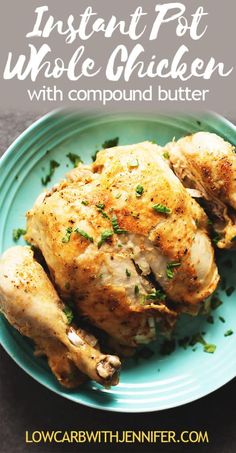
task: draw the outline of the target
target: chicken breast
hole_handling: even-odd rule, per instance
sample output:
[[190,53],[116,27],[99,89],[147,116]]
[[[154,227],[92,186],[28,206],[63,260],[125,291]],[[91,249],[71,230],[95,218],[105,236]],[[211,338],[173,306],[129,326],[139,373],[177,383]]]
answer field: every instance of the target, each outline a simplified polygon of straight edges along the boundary
[[185,137],[177,141],[167,144],[164,150],[169,153],[171,165],[175,173],[187,188],[198,190],[193,195],[203,199],[205,207],[213,222],[214,230],[218,233],[215,238],[218,248],[236,248],[236,156],[234,147],[215,134],[204,132],[200,132],[189,136]]
[[41,265],[34,259],[32,250],[28,247],[14,247],[7,250],[0,259],[0,309],[11,324],[22,334],[34,340],[36,347],[36,354],[42,354],[47,355],[49,366],[61,384],[67,387],[74,387],[85,380],[85,375],[105,386],[118,384],[118,374],[120,366],[120,360],[117,356],[103,354],[94,346],[93,339],[82,330],[69,325],[67,317],[63,310],[65,306],[59,298],[53,286]]
[[214,252],[207,233],[207,217],[202,209],[191,197],[169,167],[158,146],[148,142],[133,145],[123,146],[100,151],[94,164],[90,166],[80,165],[63,181],[47,193],[41,195],[27,215],[27,241],[39,248],[45,259],[58,292],[63,300],[73,299],[81,315],[88,317],[92,323],[104,330],[121,344],[131,346],[152,341],[155,337],[155,319],[165,328],[174,324],[177,309],[173,309],[170,299],[185,310],[197,305],[214,291],[219,279],[217,268],[214,261]]

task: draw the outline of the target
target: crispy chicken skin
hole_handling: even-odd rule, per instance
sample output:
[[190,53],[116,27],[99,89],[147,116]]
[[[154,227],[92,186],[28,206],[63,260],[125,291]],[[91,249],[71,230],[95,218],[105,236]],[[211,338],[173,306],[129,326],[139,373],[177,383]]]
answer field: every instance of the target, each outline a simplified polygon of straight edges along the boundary
[[[191,197],[172,171],[163,157],[161,148],[148,142],[138,144],[118,147],[100,151],[94,164],[87,166],[81,164],[69,174],[67,178],[47,193],[42,194],[27,215],[27,241],[40,249],[45,259],[55,286],[63,300],[73,299],[81,315],[89,318],[91,322],[106,332],[121,344],[134,347],[141,343],[147,343],[155,338],[154,318],[164,327],[173,325],[176,317],[175,311],[169,307],[169,298],[181,306],[196,306],[213,292],[219,280],[218,272],[214,260],[214,252],[207,233],[207,218],[203,210]],[[144,189],[141,195],[137,192],[138,184]],[[168,212],[159,212],[164,206]],[[160,288],[168,295],[164,298]],[[172,276],[167,272],[171,266]]]
[[236,154],[233,146],[215,134],[206,132],[200,132],[193,135],[182,138],[176,142],[172,142],[166,145],[165,150],[170,154],[170,161],[174,171],[186,187],[195,189],[199,192],[198,196],[204,198],[206,208],[208,212],[212,217],[215,231],[219,234],[218,247],[228,249],[236,247],[236,211]]
[[32,250],[28,247],[13,247],[5,252],[0,259],[0,309],[11,324],[22,334],[35,341],[37,354],[43,354],[47,356],[49,365],[60,383],[67,387],[74,387],[85,380],[85,375],[105,386],[118,384],[118,373],[120,366],[120,360],[116,356],[102,354],[94,345],[93,339],[82,330],[68,325],[67,318],[63,310],[64,306],[41,265],[34,259]]

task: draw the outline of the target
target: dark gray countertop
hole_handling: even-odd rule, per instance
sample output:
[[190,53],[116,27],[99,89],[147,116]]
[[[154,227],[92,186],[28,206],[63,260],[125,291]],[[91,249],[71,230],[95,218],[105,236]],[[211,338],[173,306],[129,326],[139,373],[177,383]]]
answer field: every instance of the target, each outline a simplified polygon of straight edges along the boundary
[[[141,430],[185,430],[207,430],[209,435],[209,443],[201,446],[197,444],[181,444],[181,447],[175,444],[149,445],[137,445],[127,444],[125,448],[127,452],[139,452],[146,451],[154,453],[179,452],[186,451],[187,452],[232,453],[236,452],[236,380],[232,381],[217,391],[202,399],[190,404],[175,409],[147,414],[120,414],[103,412],[77,405],[54,394],[26,375],[0,347],[0,453],[47,452],[55,451],[68,453],[73,451],[82,452],[124,452],[124,445],[97,444],[77,445],[59,444],[47,445],[25,444],[25,431],[44,430]],[[0,114],[0,154],[3,154],[8,145],[30,124],[37,118],[37,114],[6,113]]]

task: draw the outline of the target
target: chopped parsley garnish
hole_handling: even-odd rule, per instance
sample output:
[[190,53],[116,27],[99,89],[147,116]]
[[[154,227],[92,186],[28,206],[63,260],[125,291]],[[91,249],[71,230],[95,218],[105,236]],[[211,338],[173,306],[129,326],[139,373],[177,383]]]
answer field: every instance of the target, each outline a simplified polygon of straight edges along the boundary
[[110,220],[110,218],[105,211],[101,210],[98,211],[102,214],[103,217],[109,220]]
[[160,213],[169,214],[171,213],[171,209],[161,204],[155,204],[157,205],[153,205],[152,208],[155,211]]
[[64,243],[68,243],[70,240],[70,238],[72,233],[72,229],[73,228],[69,227],[66,229],[66,233],[65,235],[62,239],[63,244]]
[[145,299],[148,300],[160,300],[164,301],[166,299],[166,295],[162,290],[158,289],[156,290],[154,290],[150,293],[145,296]]
[[82,204],[85,206],[89,205],[88,204],[88,201],[84,200],[82,200],[81,203]]
[[219,320],[223,323],[225,323],[226,322],[224,318],[221,316],[219,316]]
[[134,291],[135,296],[138,296],[140,291],[139,288],[139,287],[140,286],[136,285],[135,284]]
[[101,234],[100,242],[99,240],[98,244],[98,248],[100,248],[109,238],[113,236],[113,232],[108,230],[107,230],[105,231]]
[[217,309],[221,304],[222,306],[222,302],[215,294],[213,297],[212,295],[211,302],[211,309],[213,310]]
[[131,159],[133,160],[129,160],[128,163],[128,167],[133,168],[135,168],[139,166],[139,162],[138,159]]
[[144,191],[144,190],[143,186],[139,185],[138,184],[135,190],[137,199],[138,198],[141,197]]
[[93,153],[92,158],[93,162],[96,161],[97,153],[98,155],[99,150],[96,150],[94,154]]
[[195,334],[191,337],[189,344],[190,346],[194,346],[198,343],[203,344],[201,345],[205,345],[206,343],[206,342],[200,333],[199,332]]
[[63,311],[65,314],[67,318],[67,323],[70,324],[72,323],[74,316],[72,311],[70,307],[66,306],[65,307],[63,310]]
[[209,353],[214,353],[216,349],[216,345],[207,343],[203,337],[202,337],[201,333],[195,333],[197,334],[193,335],[191,339],[189,344],[190,346],[194,346],[198,343],[202,344],[204,352]]
[[[119,141],[119,137],[114,137],[116,138],[106,140],[102,145],[101,147],[102,149],[106,149],[114,147],[118,145]],[[92,154],[92,160],[95,161],[97,156],[97,154],[99,151],[100,150],[96,150],[94,154],[93,156]]]
[[232,286],[228,288],[225,290],[227,296],[230,297],[235,290],[236,289]]
[[226,337],[233,335],[233,333],[234,333],[232,329],[230,329],[226,331],[224,335]]
[[183,349],[187,349],[187,347],[189,343],[190,338],[187,336],[185,336],[185,337],[178,340],[178,342],[179,346],[185,348]]
[[119,141],[119,137],[115,137],[115,138],[107,140],[102,144],[102,148],[105,149],[115,147],[118,145]]
[[212,241],[216,246],[217,244],[221,238],[221,236],[217,233],[216,232],[212,238]]
[[57,161],[53,160],[51,160],[49,166],[49,170],[48,174],[44,177],[41,178],[41,181],[43,185],[47,185],[51,180],[52,177],[54,173],[56,168],[60,166],[60,165]]
[[204,352],[208,353],[212,353],[211,354],[215,352],[216,348],[216,345],[214,344],[205,344],[204,347]]
[[119,193],[114,197],[117,199],[119,199],[121,197],[121,193]]
[[210,324],[214,324],[214,319],[212,315],[211,315],[207,317],[207,322]]
[[169,151],[168,153],[167,151],[163,153],[163,157],[166,159],[169,159],[170,158]]
[[216,349],[216,345],[214,344],[207,343],[200,332],[199,332],[195,334],[190,338],[188,337],[187,336],[182,339],[181,338],[178,342],[179,346],[184,347],[182,348],[187,349],[188,346],[194,346],[192,350],[193,351],[195,352],[196,350],[196,344],[199,343],[203,345],[203,351],[207,353],[214,353]]
[[77,227],[74,231],[79,234],[86,239],[91,242],[94,242],[94,239],[87,233],[83,230],[78,228]]
[[213,224],[212,220],[208,218],[207,223],[209,225],[213,225]]
[[65,285],[65,289],[68,290],[70,289],[70,284],[68,281]]
[[105,206],[106,205],[102,203],[98,203],[96,206],[98,210],[98,212],[100,212],[104,218],[108,219],[109,221],[110,219],[110,218],[104,210]]
[[170,279],[171,279],[175,276],[174,275],[173,269],[180,266],[182,264],[179,262],[171,262],[167,264],[166,273],[167,277]]
[[13,229],[12,236],[14,242],[17,242],[20,238],[22,236],[26,234],[26,230],[21,228],[17,228],[19,229]]
[[100,203],[96,204],[96,207],[100,209],[104,209],[105,208],[105,204],[103,203]]
[[79,163],[83,163],[83,161],[80,156],[74,153],[68,153],[67,156],[71,162],[74,166],[75,167],[77,167]]
[[120,227],[118,223],[118,221],[116,215],[113,215],[113,216],[111,220],[112,226],[115,234],[120,234],[127,233],[127,231],[121,228]]
[[126,276],[129,278],[131,276],[131,272],[127,269],[126,270]]

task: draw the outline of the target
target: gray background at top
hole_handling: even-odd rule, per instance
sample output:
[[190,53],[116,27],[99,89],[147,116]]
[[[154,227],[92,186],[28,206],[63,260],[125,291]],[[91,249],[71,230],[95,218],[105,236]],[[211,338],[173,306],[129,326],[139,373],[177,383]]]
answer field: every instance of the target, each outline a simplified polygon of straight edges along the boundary
[[[93,88],[146,88],[152,83],[154,87],[159,84],[164,88],[185,87],[207,89],[211,91],[206,103],[183,102],[175,103],[124,103],[113,103],[108,106],[113,110],[176,110],[190,111],[196,108],[203,110],[210,109],[231,117],[236,109],[235,105],[236,67],[230,76],[226,78],[220,78],[214,75],[210,81],[194,78],[187,82],[178,81],[167,79],[141,79],[133,78],[130,83],[121,82],[107,82],[103,70],[96,78],[82,79],[76,82],[69,82],[66,77],[57,81],[40,77],[34,84],[30,80],[22,81],[15,80],[4,81],[2,76],[8,52],[13,51],[15,57],[21,53],[27,53],[28,41],[39,47],[45,40],[38,38],[25,39],[25,34],[32,30],[35,19],[34,8],[40,5],[49,5],[49,12],[57,19],[66,19],[71,12],[77,19],[84,10],[90,4],[99,15],[107,19],[113,14],[122,19],[126,19],[140,5],[149,13],[147,24],[152,24],[155,16],[155,6],[158,1],[152,0],[143,1],[139,0],[120,1],[114,0],[72,0],[68,1],[48,0],[21,0],[17,2],[13,0],[8,0],[2,4],[0,20],[0,39],[1,45],[0,76],[1,108],[36,110],[42,110],[47,111],[62,105],[53,102],[41,103],[30,103],[25,90],[35,87],[39,88],[43,85],[51,86],[55,84],[66,91],[72,88],[78,89]],[[187,60],[191,61],[198,56],[207,61],[211,55],[218,61],[224,61],[227,67],[236,66],[235,55],[235,28],[236,6],[235,0],[225,0],[221,2],[213,0],[181,0],[187,7],[187,17],[189,18],[199,5],[203,5],[205,9],[209,14],[207,18],[208,29],[205,36],[200,41],[192,41],[187,35],[183,39],[176,37],[174,27],[172,23],[163,26],[159,37],[156,41],[148,42],[147,37],[142,37],[140,41],[145,47],[145,58],[148,62],[152,54],[157,54],[157,61],[165,57],[171,57],[182,43],[186,44],[191,50]],[[120,43],[127,44],[130,50],[136,42],[132,42],[126,37],[122,37],[117,33],[110,39],[104,39],[103,34],[96,34],[89,41],[83,42],[77,40],[72,45],[65,44],[64,38],[55,33],[46,41],[51,45],[53,50],[51,58],[62,57],[66,62],[80,44],[86,44],[86,55],[94,57],[101,64],[105,63],[113,48]],[[79,108],[98,108],[98,105],[78,102],[72,106]],[[166,3],[162,0],[158,3]]]
[[[117,453],[137,453],[145,452],[156,453],[236,453],[236,423],[235,419],[236,397],[236,383],[235,379],[217,391],[197,401],[181,407],[165,411],[146,414],[123,414],[104,412],[84,407],[67,400],[51,392],[29,377],[24,371],[19,368],[0,346],[0,453],[47,453],[51,452],[64,453]],[[129,444],[125,445],[94,444],[78,445],[59,444],[47,445],[25,444],[25,433],[26,429],[31,432],[35,430],[148,430],[175,430],[179,433],[183,430],[208,430],[209,444],[188,444],[136,445]],[[0,115],[0,155],[4,153],[5,148],[28,126],[36,119],[37,115],[31,113],[23,114],[10,112]]]

